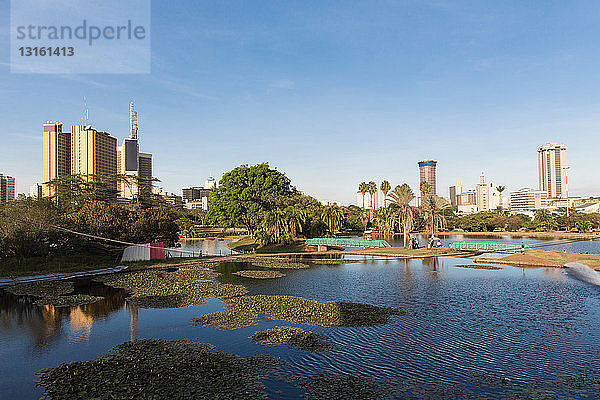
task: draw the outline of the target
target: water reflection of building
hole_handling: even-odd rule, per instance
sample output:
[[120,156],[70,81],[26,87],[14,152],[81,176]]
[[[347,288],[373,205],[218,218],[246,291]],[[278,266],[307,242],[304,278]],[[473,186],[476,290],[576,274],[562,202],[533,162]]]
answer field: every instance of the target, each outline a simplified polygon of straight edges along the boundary
[[129,310],[130,316],[130,340],[132,341],[137,338],[138,330],[138,325],[139,307],[131,303],[126,301],[125,304],[125,309]]
[[86,341],[89,340],[89,337],[94,320],[94,319],[91,315],[87,314],[83,311],[82,306],[71,308],[69,313],[70,329],[68,337],[68,342],[77,342],[82,340]]
[[88,294],[105,298],[98,302],[73,308],[65,307],[58,308],[48,305],[40,306],[35,303],[36,298],[29,296],[17,296],[0,290],[0,333],[7,332],[18,332],[19,336],[29,337],[33,345],[38,348],[43,348],[59,339],[63,334],[63,320],[69,319],[68,339],[83,338],[87,340],[92,326],[96,320],[104,318],[117,311],[122,309],[127,292],[122,289],[116,289],[95,283],[84,291]]

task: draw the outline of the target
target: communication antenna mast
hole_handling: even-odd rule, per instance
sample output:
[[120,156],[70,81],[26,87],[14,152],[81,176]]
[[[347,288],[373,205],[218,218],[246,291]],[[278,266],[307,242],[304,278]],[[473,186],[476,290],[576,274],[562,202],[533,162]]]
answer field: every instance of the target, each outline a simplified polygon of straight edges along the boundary
[[87,105],[87,100],[85,96],[84,97],[84,104],[82,116],[82,125],[86,126],[89,125],[89,111]]
[[134,109],[134,101],[130,102],[130,138],[133,139],[137,139],[138,129],[138,124],[137,113]]

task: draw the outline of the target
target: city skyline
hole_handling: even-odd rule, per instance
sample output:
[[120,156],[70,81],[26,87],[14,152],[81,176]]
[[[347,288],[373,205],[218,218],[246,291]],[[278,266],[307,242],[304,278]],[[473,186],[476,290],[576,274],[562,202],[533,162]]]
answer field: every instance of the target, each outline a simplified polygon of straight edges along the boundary
[[[456,1],[371,5],[351,2],[342,10],[327,2],[307,5],[250,4],[192,4],[192,12],[181,13],[165,4],[153,5],[152,38],[152,73],[135,75],[11,75],[8,59],[0,59],[0,73],[5,77],[0,98],[0,116],[4,124],[1,140],[5,146],[0,170],[17,179],[17,193],[27,193],[30,185],[42,180],[40,124],[61,117],[66,126],[78,123],[87,96],[90,122],[116,137],[126,137],[130,128],[126,107],[132,99],[143,113],[144,150],[157,156],[153,172],[167,191],[178,192],[208,175],[217,178],[240,164],[266,162],[286,173],[300,190],[317,198],[346,204],[355,203],[355,188],[362,180],[389,180],[392,185],[407,183],[417,192],[419,177],[413,163],[426,158],[438,160],[438,188],[447,188],[461,178],[465,187],[475,187],[481,172],[510,191],[537,186],[537,168],[531,152],[546,142],[564,143],[569,149],[569,188],[571,196],[585,196],[600,193],[600,184],[593,173],[598,167],[595,151],[600,123],[596,117],[600,80],[594,70],[600,57],[593,33],[596,29],[594,3],[554,4],[542,13],[535,6],[509,2],[495,5]],[[64,93],[69,94],[47,98],[32,93]],[[8,46],[8,36],[0,36],[0,43]],[[0,16],[8,21],[8,10],[2,10]],[[186,26],[184,34],[172,26]]]

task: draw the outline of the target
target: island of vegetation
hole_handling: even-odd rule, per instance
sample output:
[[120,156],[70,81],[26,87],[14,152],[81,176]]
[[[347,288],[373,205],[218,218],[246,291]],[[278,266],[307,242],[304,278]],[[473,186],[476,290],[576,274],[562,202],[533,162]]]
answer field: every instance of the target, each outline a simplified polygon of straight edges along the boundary
[[279,365],[278,359],[268,356],[241,357],[219,351],[213,346],[192,340],[176,340],[148,339],[122,343],[95,360],[89,361],[67,363],[38,372],[38,384],[45,387],[44,399],[96,399],[101,400],[126,399],[263,399],[265,395],[259,381],[266,376],[268,372]]
[[337,301],[323,303],[294,296],[268,295],[257,295],[253,296],[244,296],[227,299],[224,303],[224,310],[196,317],[191,321],[196,325],[205,327],[212,326],[218,329],[232,329],[255,325],[260,315],[265,315],[272,319],[294,323],[318,326],[370,326],[387,323],[393,315],[402,315],[403,311],[395,308],[381,307],[366,304]]
[[276,345],[286,345],[291,348],[301,350],[315,352],[325,352],[334,349],[335,345],[331,343],[327,335],[310,332],[297,327],[279,326],[274,328],[256,332],[250,338],[259,344],[271,346]]

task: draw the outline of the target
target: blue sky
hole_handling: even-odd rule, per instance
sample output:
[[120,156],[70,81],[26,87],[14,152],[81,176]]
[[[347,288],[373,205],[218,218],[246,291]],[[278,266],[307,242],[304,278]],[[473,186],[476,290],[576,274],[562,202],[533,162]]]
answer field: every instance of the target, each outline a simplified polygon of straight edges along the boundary
[[18,192],[26,192],[32,183],[41,181],[41,126],[45,120],[61,120],[68,126],[80,120],[85,95],[92,125],[121,139],[128,134],[128,103],[134,100],[139,113],[142,150],[154,153],[154,171],[164,189],[179,193],[184,186],[201,185],[210,174],[216,178],[237,165],[267,161],[288,175],[299,189],[320,199],[355,203],[358,182],[387,179],[394,185],[407,182],[417,189],[419,159],[438,159],[438,194],[448,196],[447,187],[460,179],[466,187],[475,185],[481,172],[510,191],[525,187],[537,187],[536,147],[548,141],[562,142],[568,147],[570,194],[600,194],[599,170],[600,90],[600,4],[596,1],[306,1],[302,2],[248,1],[152,1],[152,74],[10,75],[9,44],[9,1],[0,0],[0,150],[0,173],[16,176]]

